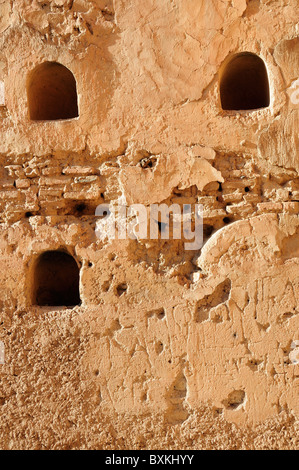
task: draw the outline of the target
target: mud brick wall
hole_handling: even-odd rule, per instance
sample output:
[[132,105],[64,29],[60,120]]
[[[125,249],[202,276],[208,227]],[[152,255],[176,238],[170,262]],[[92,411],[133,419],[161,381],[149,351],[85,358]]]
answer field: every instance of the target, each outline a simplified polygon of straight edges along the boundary
[[[299,380],[298,348],[299,342],[299,200],[298,83],[299,73],[298,0],[235,0],[228,2],[209,0],[0,0],[0,340],[6,352],[0,368],[0,448],[5,449],[293,449],[298,448]],[[149,208],[151,204],[203,204],[203,248],[185,251],[183,240],[141,239],[107,240],[95,236],[101,220],[94,213],[100,204],[113,204],[120,200]]]

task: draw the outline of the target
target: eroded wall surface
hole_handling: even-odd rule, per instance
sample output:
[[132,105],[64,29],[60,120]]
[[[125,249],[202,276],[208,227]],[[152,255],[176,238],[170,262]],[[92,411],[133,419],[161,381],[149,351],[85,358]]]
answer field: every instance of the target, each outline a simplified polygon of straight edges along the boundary
[[[0,365],[0,445],[1,449],[180,448],[298,448],[299,381],[298,377],[299,225],[298,87],[294,84],[299,77],[298,0],[234,0],[230,2],[214,0],[13,0],[1,0],[0,9],[0,338],[5,348],[5,363]],[[128,204],[203,204],[204,215],[204,248],[186,252],[182,240],[100,240],[95,232],[98,221],[94,211],[99,204],[116,202],[120,198]],[[59,121],[31,121],[27,92],[31,72],[45,61],[61,63],[73,73],[77,85],[79,118]],[[220,100],[220,75],[224,62],[233,54],[246,51],[258,55],[266,65],[270,87],[270,106],[252,111],[223,111]],[[34,269],[41,252],[63,249],[74,257],[80,269],[80,293],[82,304],[72,308],[34,305]]]

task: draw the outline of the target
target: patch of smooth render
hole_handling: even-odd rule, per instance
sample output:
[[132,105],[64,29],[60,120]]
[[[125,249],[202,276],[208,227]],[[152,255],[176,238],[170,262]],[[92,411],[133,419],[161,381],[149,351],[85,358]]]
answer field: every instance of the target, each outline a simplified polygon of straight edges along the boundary
[[225,182],[220,172],[213,167],[210,162],[203,158],[193,157],[179,153],[175,155],[167,155],[161,156],[152,168],[137,166],[128,167],[124,170],[121,170],[119,176],[120,184],[123,189],[128,204],[141,204],[148,205],[164,201],[171,195],[174,188],[183,189],[189,188],[195,185],[201,191],[209,183],[214,181]]

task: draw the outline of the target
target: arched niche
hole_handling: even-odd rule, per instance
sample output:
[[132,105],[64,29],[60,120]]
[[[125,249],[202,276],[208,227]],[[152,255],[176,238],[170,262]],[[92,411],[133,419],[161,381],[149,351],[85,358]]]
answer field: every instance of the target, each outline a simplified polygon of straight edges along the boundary
[[33,299],[33,304],[39,306],[63,306],[72,307],[80,304],[79,279],[80,272],[76,260],[69,254],[63,251],[45,251],[38,258],[35,265],[34,274]]
[[72,72],[67,68],[61,64],[54,62],[44,62],[36,67],[29,76],[27,82],[27,91],[30,119],[35,121],[46,120],[63,120],[75,118],[79,116],[78,106],[76,80]]
[[268,74],[264,61],[258,56],[249,52],[244,52],[234,55],[231,59],[227,60],[220,71],[220,91],[221,105],[223,110],[252,110],[269,107],[270,102],[270,92]]

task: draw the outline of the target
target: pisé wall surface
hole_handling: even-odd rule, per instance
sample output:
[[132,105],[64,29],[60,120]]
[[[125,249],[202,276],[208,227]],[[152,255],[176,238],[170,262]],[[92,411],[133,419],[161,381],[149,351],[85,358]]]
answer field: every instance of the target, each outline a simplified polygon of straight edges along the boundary
[[[0,366],[0,449],[298,449],[299,379],[298,351],[299,339],[299,190],[298,119],[299,93],[294,84],[299,77],[298,0],[52,0],[0,0],[0,337],[5,349],[5,360]],[[130,204],[203,204],[204,244],[201,250],[185,251],[183,240],[122,239],[118,240],[98,239],[95,231],[100,221],[95,215],[96,206],[120,200]],[[74,75],[78,99],[78,118],[56,120],[34,120],[30,114],[29,90],[33,71],[46,61],[62,64]],[[221,77],[231,57],[244,51],[259,57],[265,65],[269,82],[269,105],[253,110],[224,110],[221,103]],[[38,305],[35,295],[37,262],[42,254],[51,250],[71,254],[79,269],[80,305],[73,307]]]

